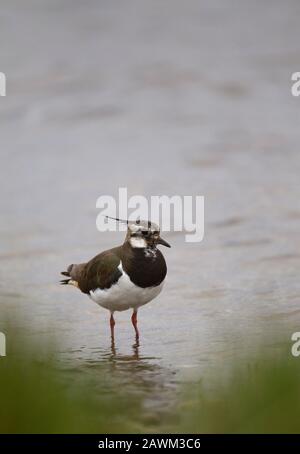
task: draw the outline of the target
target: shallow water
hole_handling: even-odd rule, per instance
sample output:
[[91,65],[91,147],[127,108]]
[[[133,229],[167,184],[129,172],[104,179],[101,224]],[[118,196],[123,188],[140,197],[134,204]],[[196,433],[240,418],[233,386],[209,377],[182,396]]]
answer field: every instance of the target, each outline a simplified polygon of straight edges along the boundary
[[[0,68],[8,77],[7,98],[0,98],[1,150],[1,287],[1,303],[21,328],[30,327],[32,337],[38,342],[53,337],[62,339],[58,354],[65,372],[97,375],[97,365],[105,364],[117,386],[126,386],[130,392],[141,394],[154,419],[176,393],[172,392],[183,381],[208,376],[215,367],[225,367],[232,357],[241,356],[248,362],[260,336],[268,336],[269,348],[280,331],[289,342],[291,334],[300,328],[299,236],[300,220],[299,195],[299,100],[290,95],[291,73],[298,70],[300,47],[298,27],[300,4],[296,1],[264,3],[249,1],[238,4],[232,1],[181,1],[121,2],[27,1],[10,0],[1,5],[0,30]],[[108,314],[75,289],[58,286],[59,272],[69,264],[83,261],[123,241],[123,233],[99,233],[96,229],[96,199],[103,194],[118,195],[118,187],[128,187],[129,195],[205,195],[205,239],[199,244],[186,243],[182,233],[165,233],[173,249],[163,250],[168,264],[168,281],[161,295],[139,312],[141,344],[136,346],[128,312],[117,315],[115,347],[110,344]]]

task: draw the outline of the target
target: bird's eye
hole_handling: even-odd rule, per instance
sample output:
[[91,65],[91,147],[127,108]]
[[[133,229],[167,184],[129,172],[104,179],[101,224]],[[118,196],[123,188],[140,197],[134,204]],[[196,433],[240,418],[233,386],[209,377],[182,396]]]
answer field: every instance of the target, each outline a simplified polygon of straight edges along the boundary
[[147,236],[149,233],[149,231],[147,230],[142,230],[141,233],[145,236]]
[[154,231],[154,233],[153,231],[154,235],[159,235],[159,231]]

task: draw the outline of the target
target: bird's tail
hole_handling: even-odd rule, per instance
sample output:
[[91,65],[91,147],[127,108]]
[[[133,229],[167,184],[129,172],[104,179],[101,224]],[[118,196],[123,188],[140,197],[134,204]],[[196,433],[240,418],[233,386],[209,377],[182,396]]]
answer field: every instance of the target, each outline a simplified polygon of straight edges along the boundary
[[67,271],[62,271],[61,273],[62,275],[67,277],[67,279],[64,279],[59,282],[63,285],[74,285],[75,287],[79,287],[79,286],[78,282],[80,281],[80,277],[83,270],[84,270],[85,265],[84,263],[82,264],[72,264],[68,266]]
[[60,281],[61,286],[62,285],[66,285],[69,284],[72,279],[71,274],[70,274],[72,270],[73,266],[73,264],[72,264],[68,266],[67,271],[63,271],[60,273],[64,276],[68,277],[68,279],[64,279]]
[[71,272],[74,266],[74,264],[72,264],[68,266],[67,271],[63,271],[60,273],[64,276],[71,277]]
[[68,285],[71,280],[72,279],[63,279],[65,280],[60,280],[60,284],[63,285]]

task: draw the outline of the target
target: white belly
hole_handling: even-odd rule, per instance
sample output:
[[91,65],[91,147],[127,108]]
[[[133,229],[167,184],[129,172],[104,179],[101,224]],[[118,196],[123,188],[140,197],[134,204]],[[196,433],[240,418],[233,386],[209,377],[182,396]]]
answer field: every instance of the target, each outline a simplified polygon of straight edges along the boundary
[[163,281],[159,286],[147,288],[142,288],[135,285],[124,271],[121,262],[118,268],[122,273],[122,274],[117,283],[113,285],[108,289],[101,289],[99,288],[93,291],[90,291],[90,298],[101,306],[113,312],[116,311],[123,311],[131,308],[135,309],[149,302],[157,296],[161,292],[163,285]]

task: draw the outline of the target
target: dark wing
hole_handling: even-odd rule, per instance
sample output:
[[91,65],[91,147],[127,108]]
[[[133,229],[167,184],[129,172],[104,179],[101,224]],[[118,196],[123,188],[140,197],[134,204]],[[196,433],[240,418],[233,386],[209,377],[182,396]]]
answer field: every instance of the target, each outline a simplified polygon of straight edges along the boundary
[[120,259],[118,254],[119,248],[117,248],[103,252],[95,257],[87,263],[86,263],[79,276],[77,276],[77,280],[79,287],[82,292],[87,293],[98,288],[103,289],[107,289],[117,282],[122,275],[122,272],[118,268],[120,263]]

